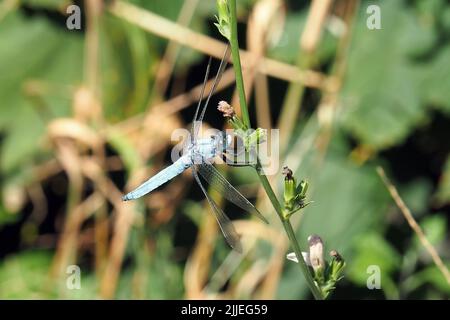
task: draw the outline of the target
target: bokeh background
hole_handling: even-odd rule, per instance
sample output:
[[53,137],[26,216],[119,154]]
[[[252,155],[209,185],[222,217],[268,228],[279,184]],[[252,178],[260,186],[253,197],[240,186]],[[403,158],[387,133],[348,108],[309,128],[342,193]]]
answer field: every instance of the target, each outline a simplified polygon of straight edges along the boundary
[[[1,0],[0,5],[0,299],[93,299],[100,298],[145,299],[237,298],[288,299],[312,298],[296,265],[285,258],[290,248],[274,211],[260,187],[254,171],[244,168],[220,168],[240,191],[253,201],[270,222],[268,226],[221,200],[219,193],[213,195],[233,220],[246,250],[242,256],[228,248],[209,208],[188,172],[139,201],[122,203],[121,195],[170,163],[172,130],[190,125],[209,55],[221,57],[225,41],[214,26],[217,5],[212,0],[96,1],[42,0]],[[345,274],[332,299],[448,299],[450,287],[389,195],[375,168],[382,166],[445,263],[450,264],[449,220],[450,204],[450,2],[444,0],[324,1],[238,0],[239,44],[246,51],[242,58],[253,126],[281,129],[281,165],[289,165],[298,179],[307,179],[311,186],[307,197],[315,202],[293,218],[302,247],[307,249],[307,237],[313,233],[321,235],[327,251],[337,249],[348,263]],[[215,107],[220,99],[238,105],[234,90],[234,73],[228,68],[206,114],[206,125],[222,129],[225,123]],[[74,3],[81,8],[81,30],[67,30],[67,6]],[[369,290],[366,285],[369,265],[379,265],[381,272],[381,290]],[[381,9],[381,30],[367,29],[368,5],[377,4]],[[66,285],[69,265],[81,267],[81,290],[69,290]],[[283,179],[280,171],[269,179],[280,195]]]

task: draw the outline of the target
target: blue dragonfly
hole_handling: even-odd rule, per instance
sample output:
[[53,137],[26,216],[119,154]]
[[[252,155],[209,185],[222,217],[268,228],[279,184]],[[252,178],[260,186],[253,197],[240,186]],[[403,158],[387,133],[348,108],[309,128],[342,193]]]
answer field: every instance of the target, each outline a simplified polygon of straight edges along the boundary
[[191,128],[190,136],[183,152],[182,156],[171,165],[162,170],[132,191],[122,197],[123,201],[133,200],[141,197],[151,192],[165,183],[191,168],[193,177],[203,192],[208,202],[224,236],[228,244],[236,251],[242,252],[242,247],[237,233],[230,220],[213,199],[208,194],[200,178],[201,177],[214,189],[219,192],[222,196],[242,209],[257,216],[266,223],[268,223],[262,214],[235,188],[226,179],[212,164],[213,159],[220,155],[225,156],[233,141],[233,136],[224,132],[220,132],[207,138],[197,138],[209,101],[226,67],[226,61],[229,56],[229,46],[227,46],[210,91],[202,108],[201,103],[203,99],[205,86],[209,75],[211,63],[211,57],[210,57],[203,82],[199,101],[197,105]]

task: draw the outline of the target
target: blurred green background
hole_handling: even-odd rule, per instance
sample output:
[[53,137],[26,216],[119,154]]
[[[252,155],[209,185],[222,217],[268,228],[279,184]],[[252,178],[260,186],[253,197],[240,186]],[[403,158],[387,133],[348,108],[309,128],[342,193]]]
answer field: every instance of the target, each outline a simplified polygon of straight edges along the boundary
[[[84,299],[107,298],[138,299],[230,298],[297,299],[310,297],[299,269],[284,257],[290,251],[283,231],[252,170],[237,168],[227,169],[227,176],[271,222],[268,227],[221,201],[242,237],[246,253],[242,257],[229,249],[190,174],[183,175],[136,203],[122,203],[119,196],[170,163],[172,130],[190,125],[210,51],[199,52],[202,42],[184,46],[176,44],[176,29],[164,29],[165,38],[138,26],[141,13],[145,24],[160,27],[145,11],[192,31],[225,42],[215,27],[216,1],[203,0],[107,1],[31,0],[1,0],[0,13],[0,299]],[[279,174],[269,177],[280,192],[283,180],[280,166],[289,165],[298,179],[307,179],[312,187],[308,197],[315,202],[294,218],[300,243],[306,248],[308,235],[316,233],[324,240],[326,252],[336,248],[347,262],[345,276],[331,298],[337,299],[442,299],[450,297],[450,287],[392,200],[375,169],[381,164],[446,265],[450,265],[450,240],[448,236],[450,201],[450,0],[331,1],[313,49],[304,47],[305,33],[314,34],[313,1],[237,0],[240,47],[280,63],[270,70],[253,73],[244,60],[244,76],[249,87],[250,111],[253,126],[280,128],[286,150],[281,156]],[[213,96],[205,120],[211,127],[222,128],[225,122],[214,106],[221,100],[232,101],[234,86],[232,79]],[[377,4],[381,10],[381,30],[371,30],[366,26],[368,5]],[[68,5],[75,4],[81,8],[81,30],[67,30]],[[368,266],[379,265],[381,272],[381,290],[367,289]],[[81,289],[69,290],[67,266],[78,265],[81,271]],[[292,76],[303,75],[300,84],[286,82],[288,76],[281,66],[297,66]],[[139,8],[127,16],[127,8]]]

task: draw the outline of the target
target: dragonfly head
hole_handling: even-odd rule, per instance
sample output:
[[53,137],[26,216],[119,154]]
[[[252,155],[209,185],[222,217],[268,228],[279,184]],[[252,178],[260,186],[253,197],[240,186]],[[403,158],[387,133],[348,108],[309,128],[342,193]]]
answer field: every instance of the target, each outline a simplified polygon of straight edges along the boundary
[[223,153],[221,154],[238,155],[244,150],[244,145],[242,139],[235,134],[232,134],[228,132],[222,132],[224,131],[217,133],[214,138],[214,139],[216,143],[216,149],[217,151]]
[[218,155],[221,153],[223,153],[226,148],[227,143],[226,138],[227,140],[226,134],[223,132],[218,132],[215,134],[210,136],[211,140],[217,155]]

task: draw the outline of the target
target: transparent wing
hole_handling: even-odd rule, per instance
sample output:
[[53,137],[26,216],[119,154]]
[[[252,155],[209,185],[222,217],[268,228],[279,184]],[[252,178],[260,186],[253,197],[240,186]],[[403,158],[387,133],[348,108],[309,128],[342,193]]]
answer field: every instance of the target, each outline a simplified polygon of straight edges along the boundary
[[221,194],[228,200],[247,212],[252,213],[256,215],[267,224],[268,222],[265,218],[248,199],[247,199],[236,189],[227,181],[213,165],[205,161],[204,163],[197,165],[198,171],[201,175],[209,184],[212,187]]
[[194,140],[194,132],[198,132],[198,128],[195,127],[198,125],[196,120],[198,116],[202,100],[203,100],[204,92],[207,81],[209,76],[210,68],[212,60],[211,56],[208,61],[207,67],[204,78],[199,99],[198,102],[194,116],[191,128],[191,141],[193,144]]
[[215,89],[220,81],[225,69],[227,65],[227,61],[229,57],[230,53],[230,49],[229,45],[227,45],[223,56],[221,61],[212,87],[210,91],[206,100],[199,118],[198,121],[202,121],[204,117],[209,101]]
[[240,253],[242,253],[242,247],[238,236],[231,222],[224,212],[220,209],[213,199],[209,196],[206,190],[201,182],[195,167],[192,168],[193,175],[198,184],[205,195],[211,207],[216,219],[223,234],[228,244],[235,250]]
[[[227,45],[223,56],[221,61],[212,86],[210,90],[206,100],[203,106],[199,117],[197,111],[196,113],[193,122],[191,137],[192,141],[196,140],[198,133],[200,124],[204,117],[209,101],[219,82],[226,67],[228,58],[230,53],[229,45]],[[203,83],[206,84],[206,82]],[[197,118],[198,115],[198,120]]]

